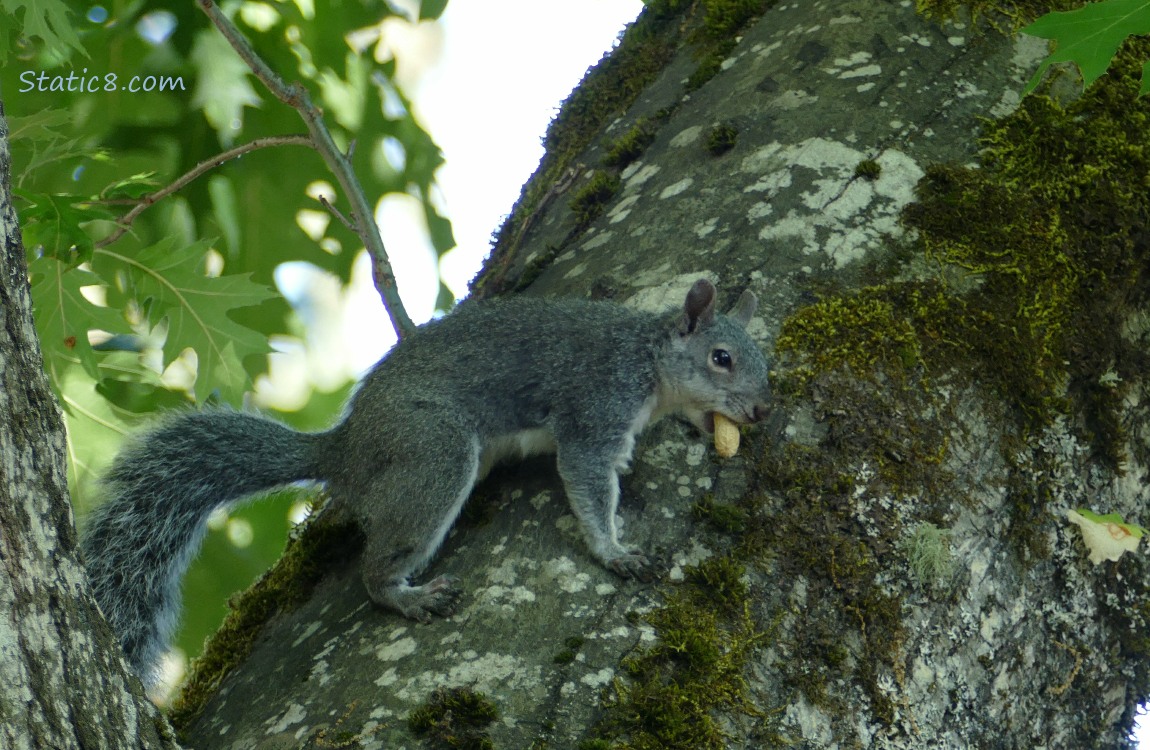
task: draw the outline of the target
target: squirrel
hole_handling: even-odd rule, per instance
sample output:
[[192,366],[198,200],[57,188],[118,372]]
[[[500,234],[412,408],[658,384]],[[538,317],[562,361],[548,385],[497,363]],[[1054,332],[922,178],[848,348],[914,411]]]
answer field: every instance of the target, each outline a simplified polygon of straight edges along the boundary
[[209,514],[280,486],[306,480],[324,481],[332,510],[350,517],[365,532],[360,576],[372,601],[421,623],[452,614],[462,593],[456,579],[444,575],[418,586],[409,582],[433,557],[478,480],[499,460],[553,452],[566,495],[593,556],[619,576],[650,580],[653,566],[642,553],[621,545],[616,526],[620,471],[627,469],[639,432],[664,414],[678,414],[709,435],[717,413],[740,425],[764,419],[770,394],[767,360],[745,330],[758,301],[746,290],[728,316],[715,313],[715,285],[703,278],[691,286],[681,310],[665,314],[639,312],[613,302],[530,298],[467,302],[404,339],[365,375],[336,427],[321,433],[301,433],[263,416],[219,409],[175,413],[134,439],[117,455],[102,482],[107,499],[91,513],[80,541],[94,594],[134,669],[150,687],[179,616],[181,580],[204,538]]

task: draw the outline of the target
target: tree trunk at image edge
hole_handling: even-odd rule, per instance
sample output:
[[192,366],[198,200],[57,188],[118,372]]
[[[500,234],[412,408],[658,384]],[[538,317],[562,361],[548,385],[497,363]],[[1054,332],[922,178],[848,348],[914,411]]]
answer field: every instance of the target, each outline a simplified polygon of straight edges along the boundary
[[0,747],[14,750],[48,748],[176,748],[169,729],[127,668],[87,588],[79,558],[65,475],[65,435],[59,409],[49,387],[34,326],[25,258],[11,192],[8,129],[0,102],[0,239],[3,247],[0,294],[0,452],[4,463],[0,478],[0,672]]

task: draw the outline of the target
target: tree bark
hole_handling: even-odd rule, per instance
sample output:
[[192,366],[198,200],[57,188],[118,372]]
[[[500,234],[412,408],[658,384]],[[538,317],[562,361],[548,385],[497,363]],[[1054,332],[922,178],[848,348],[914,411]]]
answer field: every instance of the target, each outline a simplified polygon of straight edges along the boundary
[[[538,460],[485,482],[428,573],[458,575],[468,592],[459,614],[425,627],[372,608],[353,564],[330,564],[306,592],[282,569],[245,601],[180,715],[192,747],[415,746],[412,730],[458,738],[484,735],[503,748],[808,747],[1126,747],[1135,709],[1148,693],[1147,567],[1139,553],[1095,566],[1065,512],[1082,505],[1144,523],[1147,447],[1141,377],[1129,364],[1150,330],[1136,306],[1106,309],[1129,347],[1117,350],[1104,333],[1062,349],[1043,337],[1067,311],[1032,297],[1022,311],[979,307],[996,294],[994,273],[962,274],[954,239],[935,226],[953,212],[973,228],[979,216],[963,212],[967,172],[933,168],[978,159],[980,118],[1009,116],[1044,46],[922,18],[906,3],[781,4],[739,29],[739,43],[714,60],[716,20],[692,3],[652,3],[638,26],[572,96],[548,138],[551,149],[507,225],[477,291],[610,297],[645,309],[673,305],[694,278],[711,276],[730,305],[749,286],[763,300],[752,330],[769,352],[777,345],[778,408],[733,460],[721,461],[691,429],[668,420],[647,431],[623,488],[624,539],[662,560],[668,574],[653,585],[619,580],[595,564],[581,542],[551,464]],[[982,340],[1019,335],[1034,308],[1053,317],[1026,330],[1055,354],[1045,360]],[[1020,184],[977,206],[996,231],[1029,185]],[[1139,277],[1145,244],[1132,220],[1125,277]],[[1116,408],[1113,425],[1083,405],[1082,393]],[[1084,200],[1081,220],[1102,233],[1105,213]],[[485,694],[501,718],[492,715],[461,687]],[[75,581],[75,570],[46,574],[37,581]],[[1077,363],[1099,361],[1091,381]],[[1053,392],[1047,370],[1067,373]],[[1027,216],[1037,237],[1047,216]],[[46,505],[32,519],[59,518]],[[1051,151],[1051,171],[1067,163]]]
[[0,239],[3,249],[0,271],[0,486],[0,688],[0,748],[177,748],[170,730],[118,653],[118,647],[90,594],[79,557],[66,480],[65,432],[59,409],[49,387],[34,326],[27,267],[11,191],[8,128],[0,102]]
[[[595,565],[578,539],[551,466],[535,463],[485,485],[471,502],[494,508],[480,523],[460,523],[429,573],[458,575],[469,592],[461,614],[425,627],[371,609],[351,565],[324,579],[309,602],[266,623],[250,656],[230,674],[191,725],[192,744],[244,746],[275,737],[297,741],[345,732],[371,747],[411,746],[408,718],[441,687],[478,689],[499,707],[502,718],[484,729],[499,747],[688,747],[1123,747],[1146,686],[1145,656],[1147,568],[1138,555],[1094,567],[1064,511],[1082,504],[1138,521],[1145,509],[1142,414],[1136,386],[1127,392],[1124,474],[1098,460],[1074,415],[1026,421],[1009,386],[994,387],[1011,358],[919,368],[923,345],[948,345],[945,319],[924,334],[914,325],[928,290],[973,306],[978,284],[931,258],[904,216],[921,178],[934,165],[975,161],[980,118],[1008,116],[1046,47],[1037,42],[924,19],[907,3],[780,4],[743,28],[737,44],[698,88],[700,10],[653,24],[658,5],[571,97],[548,137],[550,151],[503,232],[476,291],[605,296],[650,308],[672,304],[695,277],[715,278],[729,305],[746,286],[763,300],[753,331],[767,348],[806,311],[844,305],[856,317],[827,322],[863,345],[839,367],[815,368],[820,352],[794,347],[778,361],[779,410],[737,459],[719,462],[701,437],[675,422],[660,423],[643,438],[624,491],[625,538],[663,558],[669,574],[654,586],[619,580]],[[587,113],[630,87],[640,92],[597,123]],[[860,311],[868,293],[885,320],[905,321],[887,332]],[[880,348],[906,360],[901,375],[881,363]],[[441,709],[434,721],[462,733],[460,717]],[[899,330],[919,331],[898,348]]]

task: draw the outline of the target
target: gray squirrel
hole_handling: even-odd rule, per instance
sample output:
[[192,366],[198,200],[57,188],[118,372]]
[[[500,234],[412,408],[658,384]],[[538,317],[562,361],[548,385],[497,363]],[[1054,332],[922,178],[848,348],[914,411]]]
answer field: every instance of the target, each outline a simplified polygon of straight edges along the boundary
[[711,434],[716,412],[741,425],[764,418],[769,391],[767,361],[745,330],[758,301],[746,290],[728,317],[715,312],[716,288],[706,279],[693,284],[680,311],[664,314],[641,313],[611,302],[526,298],[462,303],[455,311],[416,330],[370,370],[351,399],[341,422],[325,433],[301,433],[258,415],[217,409],[176,413],[134,439],[115,459],[103,482],[108,499],[90,515],[81,542],[95,596],[136,672],[150,685],[179,617],[181,581],[206,532],[206,519],[214,511],[283,485],[305,480],[324,481],[333,511],[353,518],[365,534],[360,573],[373,602],[421,622],[453,613],[461,592],[455,579],[442,575],[420,586],[408,582],[435,554],[477,481],[499,460],[553,451],[570,505],[594,557],[619,576],[649,579],[652,567],[645,555],[620,544],[616,527],[618,475],[630,462],[637,434],[657,418],[674,412]]

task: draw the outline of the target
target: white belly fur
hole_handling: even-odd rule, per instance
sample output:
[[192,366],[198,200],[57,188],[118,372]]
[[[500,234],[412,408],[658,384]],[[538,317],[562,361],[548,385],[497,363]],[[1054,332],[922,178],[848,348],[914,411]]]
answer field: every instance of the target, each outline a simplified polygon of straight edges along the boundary
[[[536,455],[556,453],[556,443],[550,431],[545,428],[536,428],[506,434],[490,439],[482,446],[477,481],[482,480],[496,464],[509,460],[519,460]],[[629,464],[634,448],[637,435],[651,422],[662,416],[657,397],[653,395],[645,401],[635,416],[627,432],[623,437],[620,454],[616,457],[614,468],[617,471],[625,471]]]
[[486,442],[482,449],[478,477],[482,480],[495,465],[506,460],[519,460],[530,456],[556,452],[556,445],[551,432],[543,428],[537,428],[499,436]]

